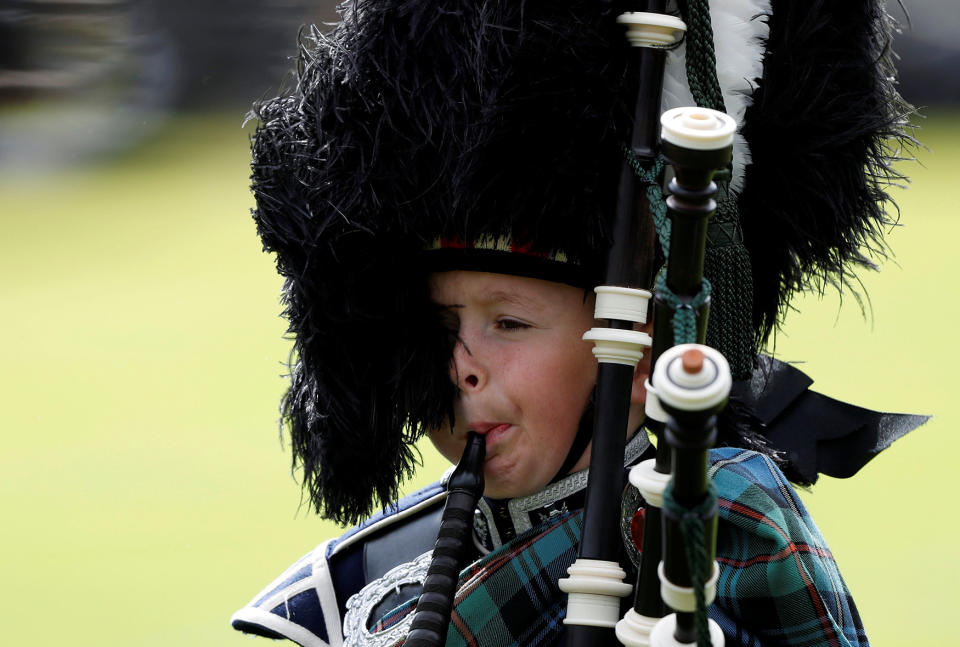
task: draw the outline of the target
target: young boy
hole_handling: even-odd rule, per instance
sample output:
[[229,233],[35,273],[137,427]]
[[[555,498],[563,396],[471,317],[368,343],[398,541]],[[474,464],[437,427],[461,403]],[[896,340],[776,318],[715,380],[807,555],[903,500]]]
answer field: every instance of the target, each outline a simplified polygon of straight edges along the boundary
[[[625,142],[629,142],[637,83],[612,6],[590,0],[565,3],[362,0],[345,5],[343,20],[330,35],[304,37],[294,91],[258,106],[254,158],[255,217],[266,248],[277,254],[296,353],[284,409],[295,460],[317,511],[340,522],[357,522],[379,502],[384,510],[307,554],[233,617],[235,629],[307,645],[394,645],[403,641],[434,544],[445,493],[441,482],[394,503],[399,480],[413,469],[412,443],[424,433],[452,463],[459,459],[469,430],[485,436],[485,491],[473,520],[474,562],[462,578],[448,640],[449,644],[562,644],[566,599],[556,586],[575,556],[586,484],[597,364],[581,334],[594,325],[592,288],[600,282]],[[732,644],[867,644],[856,609],[819,532],[780,470],[802,483],[816,480],[817,424],[835,434],[829,408],[818,410],[816,424],[780,414],[807,396],[805,378],[756,356],[791,293],[817,277],[846,276],[845,264],[862,262],[859,245],[877,235],[884,220],[887,137],[897,136],[902,111],[884,55],[885,14],[871,1],[805,8],[801,17],[783,3],[755,0],[712,8],[713,40],[700,3],[681,3],[689,42],[667,56],[663,108],[694,101],[719,102],[743,125],[708,241],[707,271],[714,288],[708,340],[732,361],[741,401],[721,429],[724,448],[713,452],[711,473],[720,493],[718,598],[711,612]],[[648,364],[641,362],[633,376],[625,467],[654,452],[642,427]],[[719,65],[691,66],[689,85],[682,58],[710,61],[715,48]],[[790,437],[775,451],[760,434],[759,422],[769,437]],[[623,536],[625,556],[636,557],[628,527]],[[851,455],[841,462],[854,470],[866,459]],[[877,428],[857,424],[869,442]]]

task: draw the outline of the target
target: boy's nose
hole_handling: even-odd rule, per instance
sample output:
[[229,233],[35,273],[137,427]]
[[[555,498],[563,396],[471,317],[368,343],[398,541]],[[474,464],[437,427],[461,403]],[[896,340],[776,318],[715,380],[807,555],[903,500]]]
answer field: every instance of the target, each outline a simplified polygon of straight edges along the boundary
[[471,352],[470,348],[465,341],[461,340],[455,345],[451,367],[451,378],[461,391],[477,391],[483,388],[486,382],[487,374],[475,355]]

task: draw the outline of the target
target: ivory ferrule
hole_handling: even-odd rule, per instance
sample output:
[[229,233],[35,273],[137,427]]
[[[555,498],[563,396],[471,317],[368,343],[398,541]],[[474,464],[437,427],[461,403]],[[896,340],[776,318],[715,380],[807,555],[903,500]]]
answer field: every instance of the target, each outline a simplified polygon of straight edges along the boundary
[[662,508],[663,495],[670,478],[670,474],[656,471],[655,467],[656,459],[648,459],[633,467],[629,473],[629,481],[641,494],[648,505],[657,508]]
[[[670,614],[658,621],[651,634],[650,639],[650,643],[651,647],[691,647],[691,645],[696,645],[696,641],[688,643],[681,642],[675,638],[677,622],[677,618],[676,614]],[[723,633],[719,626],[713,619],[708,620],[711,646],[714,647],[724,647],[725,641]]]
[[593,328],[582,335],[583,339],[595,343],[592,351],[598,362],[621,364],[635,367],[643,356],[645,349],[653,345],[649,334],[638,331],[609,328]]
[[647,290],[614,286],[599,286],[594,289],[596,295],[595,318],[600,319],[610,319],[628,321],[643,324],[647,322],[648,304],[653,295]]
[[[653,378],[661,404],[672,410],[696,412],[711,410],[723,404],[728,398],[732,384],[732,380],[728,362],[720,352],[707,346],[696,344],[682,344],[666,350],[658,360]],[[696,350],[703,354],[703,363],[701,369],[695,373],[688,372],[683,366],[683,356],[689,350]]]
[[669,48],[681,40],[686,30],[686,25],[681,19],[667,14],[648,12],[629,12],[619,15],[616,22],[626,25],[627,29],[626,36],[632,47],[647,47],[660,49]]
[[651,647],[650,637],[653,630],[660,618],[654,618],[641,615],[631,608],[616,625],[616,638],[626,647]]
[[[679,585],[670,582],[664,571],[664,562],[661,562],[658,568],[658,573],[661,583],[661,596],[665,603],[675,610],[681,612],[692,613],[696,611],[696,600],[693,588]],[[719,565],[714,561],[711,576],[704,584],[705,605],[710,605],[716,597],[716,585],[719,575]]]
[[564,620],[564,625],[573,625],[614,628],[619,620],[620,599],[632,593],[633,587],[623,581],[627,575],[617,562],[610,561],[579,558],[568,569],[568,577],[558,581],[559,588],[568,594],[567,614]]
[[737,127],[735,120],[725,113],[706,108],[694,107],[680,107],[665,111],[661,117],[661,136],[663,140],[681,148],[710,151],[723,149],[732,146]]

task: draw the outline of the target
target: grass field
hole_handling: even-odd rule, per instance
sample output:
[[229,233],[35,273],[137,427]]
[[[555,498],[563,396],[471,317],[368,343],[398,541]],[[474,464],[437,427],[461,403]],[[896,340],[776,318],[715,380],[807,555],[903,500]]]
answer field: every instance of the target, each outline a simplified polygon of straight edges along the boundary
[[[4,514],[0,563],[0,603],[7,645],[251,645],[227,626],[228,617],[284,567],[337,529],[299,509],[299,493],[275,427],[286,351],[273,260],[262,253],[248,211],[246,134],[232,116],[181,118],[133,153],[77,170],[0,179],[1,394],[0,500]],[[960,305],[948,294],[960,231],[952,190],[960,167],[960,132],[952,114],[926,118],[920,136],[931,148],[911,170],[913,185],[899,195],[903,224],[888,237],[897,256],[880,275],[863,277],[872,298],[872,317],[867,322],[849,297],[840,313],[837,298],[799,300],[776,346],[782,359],[803,360],[819,391],[869,407],[937,415],[934,421],[902,440],[849,481],[824,480],[804,496],[829,541],[858,603],[874,646],[953,644],[954,581],[960,577],[953,477],[958,463],[957,343],[951,337]],[[444,467],[435,453],[424,448],[425,465],[413,486],[432,480]]]

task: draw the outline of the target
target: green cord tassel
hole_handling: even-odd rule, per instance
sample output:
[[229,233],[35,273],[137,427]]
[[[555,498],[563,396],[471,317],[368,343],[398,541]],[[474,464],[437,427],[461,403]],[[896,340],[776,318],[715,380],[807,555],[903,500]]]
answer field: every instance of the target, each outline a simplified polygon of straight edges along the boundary
[[704,590],[708,577],[712,574],[713,566],[709,559],[709,553],[706,543],[707,536],[704,519],[708,519],[716,515],[717,491],[714,484],[710,482],[707,493],[703,501],[695,507],[687,508],[678,503],[673,495],[673,483],[671,479],[663,495],[663,509],[665,513],[679,520],[679,526],[683,539],[686,561],[696,602],[695,622],[698,647],[711,647],[708,613]]
[[711,293],[711,284],[706,278],[702,280],[700,291],[688,302],[682,301],[666,284],[665,272],[660,272],[656,279],[656,291],[673,312],[674,345],[690,343],[697,343],[697,313],[710,297]]

